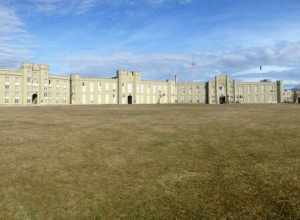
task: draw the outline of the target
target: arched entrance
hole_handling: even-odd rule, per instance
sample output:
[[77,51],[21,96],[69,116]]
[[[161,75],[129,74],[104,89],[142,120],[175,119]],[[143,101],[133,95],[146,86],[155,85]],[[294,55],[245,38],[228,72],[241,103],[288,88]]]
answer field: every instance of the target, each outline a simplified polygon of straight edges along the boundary
[[128,96],[128,104],[133,104],[132,100],[132,96],[130,96],[132,95]]
[[36,93],[32,95],[32,104],[37,104],[38,102],[38,95]]
[[298,97],[298,104],[300,104],[300,97]]
[[225,96],[221,96],[219,99],[219,103],[222,104],[226,104],[226,97]]

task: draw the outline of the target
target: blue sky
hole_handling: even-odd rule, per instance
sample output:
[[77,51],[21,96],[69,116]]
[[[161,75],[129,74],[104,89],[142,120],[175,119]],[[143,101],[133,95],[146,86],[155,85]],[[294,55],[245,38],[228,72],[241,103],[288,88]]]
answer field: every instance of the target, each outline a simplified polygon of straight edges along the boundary
[[[176,73],[180,80],[206,80],[221,72],[227,73],[238,79],[253,81],[266,78],[273,79],[284,79],[289,86],[298,85],[300,80],[300,0],[267,0],[263,1],[253,0],[0,0],[0,67],[18,67],[22,62],[45,63],[50,65],[52,74],[67,74],[76,72],[88,76],[112,76],[118,68],[141,71],[146,79],[167,79]],[[258,68],[263,65],[262,71]]]

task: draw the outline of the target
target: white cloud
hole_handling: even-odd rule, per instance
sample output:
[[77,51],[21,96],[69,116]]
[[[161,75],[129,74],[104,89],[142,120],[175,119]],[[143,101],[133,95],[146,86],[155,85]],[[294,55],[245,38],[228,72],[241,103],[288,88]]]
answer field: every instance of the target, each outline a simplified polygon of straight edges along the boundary
[[149,6],[157,6],[165,4],[175,3],[181,5],[185,5],[190,3],[194,0],[25,0],[35,7],[38,11],[43,12],[50,15],[55,14],[67,14],[71,13],[78,14],[83,14],[87,12],[97,6],[103,6],[105,10],[105,6],[135,5],[140,4],[145,4]]
[[241,71],[234,74],[236,76],[240,76],[252,74],[259,73],[263,74],[266,73],[274,73],[290,71],[294,69],[294,67],[279,66],[273,65],[268,65],[270,66],[265,66],[257,67]]
[[25,26],[21,19],[17,16],[16,12],[11,8],[0,4],[0,66],[11,67],[15,67],[21,62],[30,58],[31,53],[29,49],[33,47],[30,34],[26,30]]
[[[229,74],[238,79],[247,79],[254,81],[257,79],[280,79],[289,80],[286,82],[300,81],[300,66],[299,62],[300,58],[300,54],[295,48],[299,48],[300,42],[291,42],[286,44],[275,45],[272,47],[248,48],[240,50],[236,50],[222,53],[204,53],[202,52],[190,54],[186,53],[136,53],[130,52],[106,54],[88,53],[88,52],[66,58],[61,61],[69,72],[79,72],[83,74],[101,75],[105,72],[108,76],[117,69],[123,68],[142,71],[147,79],[165,78],[176,72],[182,80],[206,80],[221,72]],[[262,71],[259,70],[262,64]],[[293,49],[293,54],[290,53]]]

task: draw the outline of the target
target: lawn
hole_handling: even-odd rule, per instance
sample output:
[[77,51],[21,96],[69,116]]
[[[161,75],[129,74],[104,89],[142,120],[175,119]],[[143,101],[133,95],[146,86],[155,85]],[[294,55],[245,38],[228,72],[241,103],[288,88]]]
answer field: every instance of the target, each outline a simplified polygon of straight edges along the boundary
[[300,105],[138,105],[129,106],[109,105],[107,106],[63,106],[41,107],[0,107],[0,215],[1,219],[165,219],[300,219]]

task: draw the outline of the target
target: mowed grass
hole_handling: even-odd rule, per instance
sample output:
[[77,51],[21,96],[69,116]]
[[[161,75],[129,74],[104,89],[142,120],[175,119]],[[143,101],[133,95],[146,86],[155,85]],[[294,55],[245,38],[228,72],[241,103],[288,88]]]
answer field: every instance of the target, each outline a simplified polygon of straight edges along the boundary
[[162,105],[116,106],[64,106],[42,107],[0,107],[0,219],[273,219],[300,219],[300,105]]

